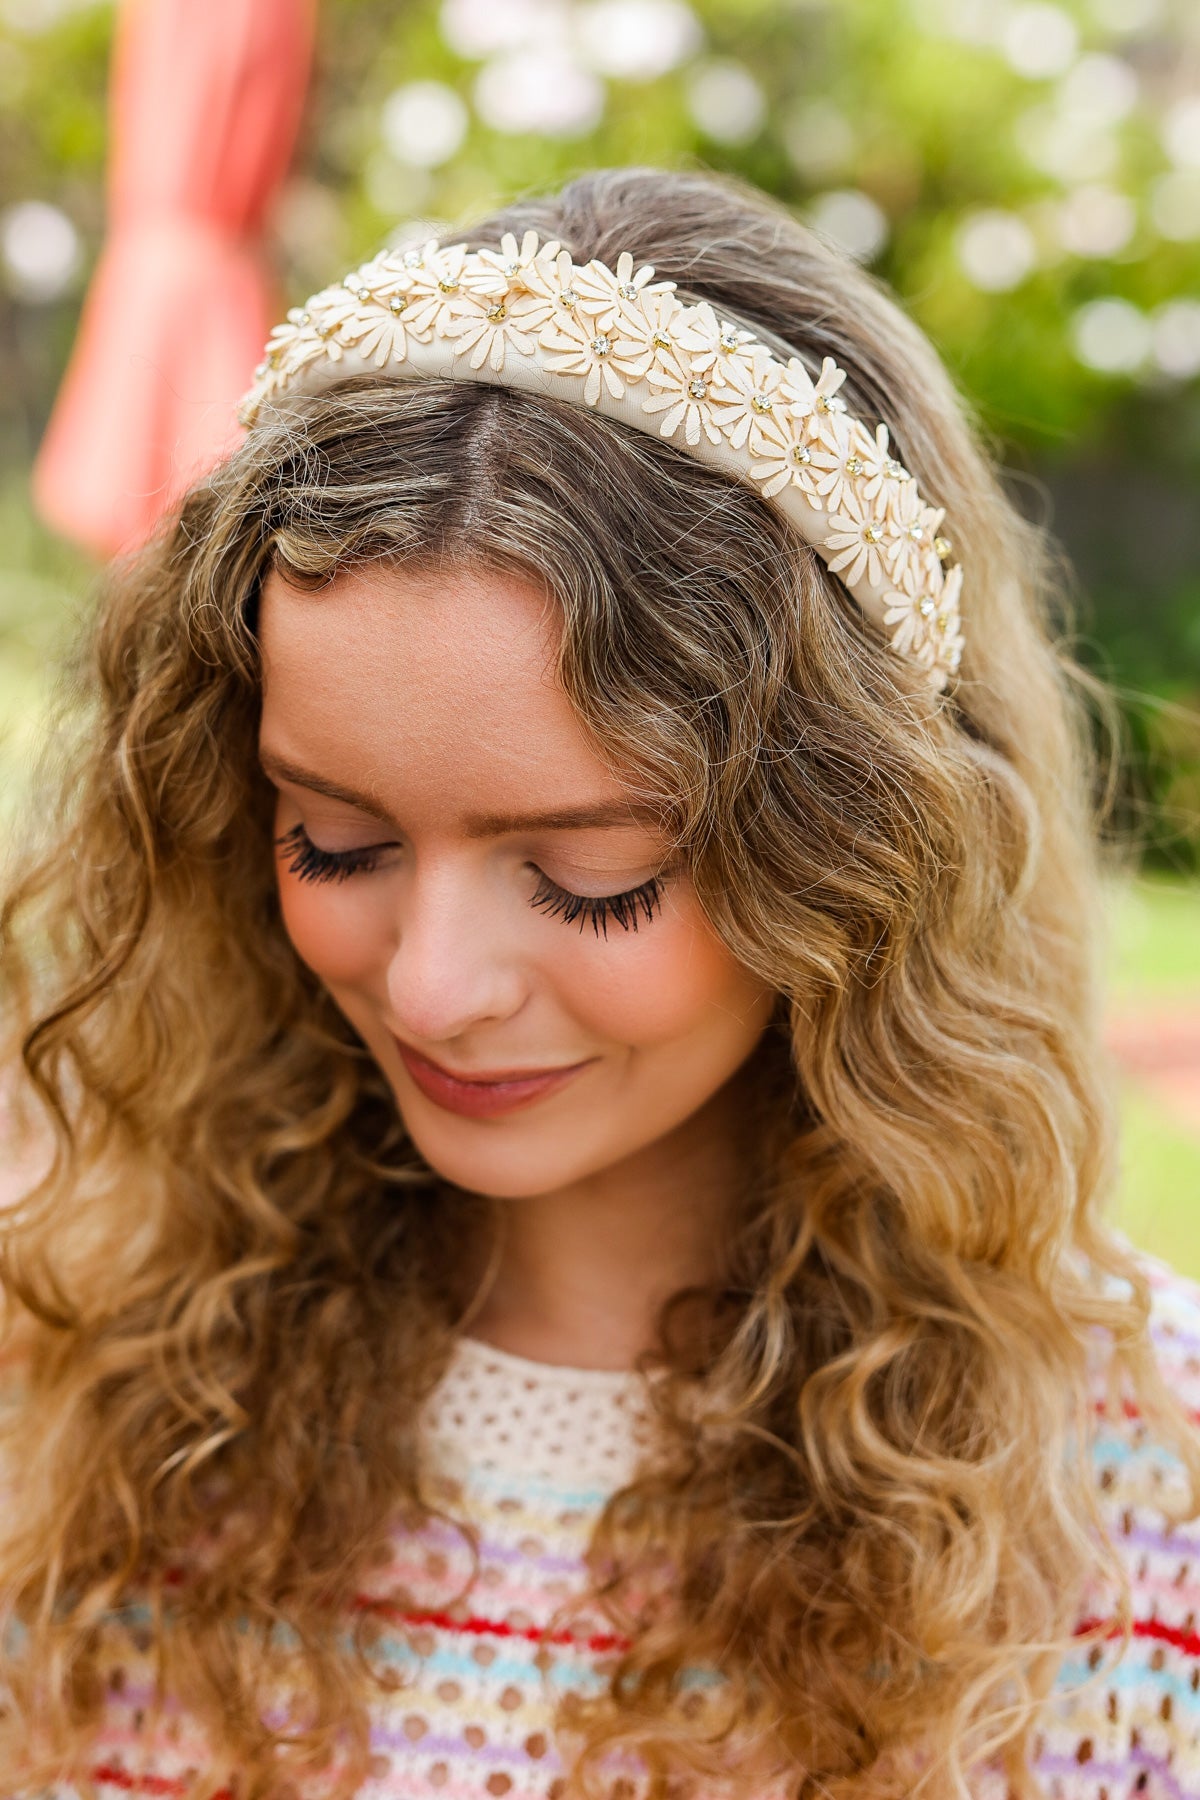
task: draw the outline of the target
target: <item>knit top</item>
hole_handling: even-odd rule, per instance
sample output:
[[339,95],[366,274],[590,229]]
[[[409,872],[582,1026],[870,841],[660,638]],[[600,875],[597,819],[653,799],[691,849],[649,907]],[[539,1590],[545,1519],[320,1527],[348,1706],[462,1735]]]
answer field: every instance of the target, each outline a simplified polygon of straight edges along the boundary
[[[473,1584],[455,1604],[444,1600],[471,1572],[462,1536],[443,1523],[394,1539],[388,1562],[373,1571],[366,1589],[376,1597],[403,1590],[411,1599],[373,1651],[403,1679],[371,1702],[372,1762],[361,1800],[551,1800],[561,1792],[564,1764],[551,1727],[555,1699],[567,1688],[595,1692],[615,1644],[603,1619],[575,1614],[570,1631],[556,1628],[553,1616],[564,1600],[584,1592],[584,1547],[605,1497],[627,1479],[647,1435],[641,1376],[544,1365],[464,1337],[425,1415],[426,1457],[441,1494],[480,1528],[481,1563]],[[1134,1640],[1101,1685],[1074,1692],[1090,1671],[1084,1654],[1066,1659],[1039,1724],[1034,1766],[1052,1800],[1200,1800],[1200,1521],[1169,1527],[1163,1509],[1184,1479],[1178,1458],[1150,1435],[1131,1405],[1113,1418],[1098,1386],[1092,1461],[1107,1521],[1132,1580]],[[128,1616],[105,1651],[106,1705],[89,1770],[100,1800],[137,1795],[183,1799],[199,1773],[230,1795],[197,1721],[172,1708],[151,1728],[144,1715],[152,1686],[151,1646],[135,1615]],[[1152,1330],[1160,1367],[1194,1414],[1200,1407],[1200,1289],[1162,1264],[1146,1260],[1154,1295]],[[638,1770],[614,1768],[613,1795],[639,1796]],[[984,1771],[975,1792],[999,1800],[1005,1790]],[[75,1788],[58,1787],[54,1800],[75,1800]]]

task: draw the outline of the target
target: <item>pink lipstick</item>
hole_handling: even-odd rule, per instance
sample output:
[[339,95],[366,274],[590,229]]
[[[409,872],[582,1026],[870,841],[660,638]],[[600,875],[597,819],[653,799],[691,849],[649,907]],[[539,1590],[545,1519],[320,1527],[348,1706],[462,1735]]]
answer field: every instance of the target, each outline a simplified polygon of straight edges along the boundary
[[396,1038],[397,1048],[406,1069],[421,1092],[442,1109],[464,1116],[482,1118],[506,1114],[557,1091],[594,1059],[565,1067],[526,1073],[514,1071],[488,1078],[465,1079],[454,1075],[416,1052]]

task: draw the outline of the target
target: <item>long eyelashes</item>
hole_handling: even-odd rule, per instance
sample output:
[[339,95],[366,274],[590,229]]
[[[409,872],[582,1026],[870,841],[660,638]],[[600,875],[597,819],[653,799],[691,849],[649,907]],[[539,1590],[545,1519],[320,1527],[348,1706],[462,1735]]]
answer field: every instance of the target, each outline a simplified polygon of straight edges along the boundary
[[289,871],[303,880],[318,882],[344,880],[354,874],[375,868],[384,845],[333,853],[324,851],[313,844],[302,824],[298,824],[275,840],[276,846],[290,852]]
[[[558,886],[539,870],[539,885],[530,903],[550,916],[560,916],[567,924],[579,919],[581,933],[590,920],[595,935],[606,935],[610,919],[626,930],[637,930],[639,913],[649,923],[661,903],[664,883],[656,876],[635,888],[613,896],[594,897],[577,895]],[[298,824],[274,841],[288,855],[287,870],[302,880],[314,882],[343,881],[354,874],[374,870],[387,845],[337,852],[324,851],[313,844],[302,824]]]
[[652,919],[662,896],[662,882],[656,877],[636,888],[615,896],[601,897],[582,897],[563,889],[543,875],[531,904],[552,916],[560,916],[569,923],[580,917],[581,933],[590,918],[595,935],[602,933],[606,938],[609,919],[621,925],[623,929],[636,931],[639,907],[648,923]]

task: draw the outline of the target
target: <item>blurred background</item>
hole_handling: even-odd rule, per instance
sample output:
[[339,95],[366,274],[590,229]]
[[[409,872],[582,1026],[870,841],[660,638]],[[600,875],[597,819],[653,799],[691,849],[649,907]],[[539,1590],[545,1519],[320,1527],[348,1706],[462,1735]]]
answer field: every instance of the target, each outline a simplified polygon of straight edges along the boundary
[[[0,821],[19,795],[59,649],[86,604],[99,565],[133,524],[114,520],[105,474],[132,455],[164,388],[186,407],[186,363],[224,331],[233,397],[246,385],[266,323],[390,239],[435,230],[590,165],[639,162],[731,170],[759,184],[891,285],[950,365],[1022,511],[1052,527],[1071,562],[1075,652],[1117,691],[1128,741],[1115,830],[1140,844],[1137,879],[1112,886],[1109,1034],[1123,1077],[1124,1172],[1119,1221],[1134,1239],[1200,1278],[1200,106],[1200,8],[1191,0],[358,0],[258,0],[0,0]],[[131,188],[169,182],[167,140],[184,173],[204,172],[216,214],[238,181],[254,190],[237,217],[208,222],[177,252],[146,259],[146,223],[97,276],[107,230],[129,223]],[[180,36],[187,6],[227,54],[238,13],[256,22],[222,88],[204,89],[203,45]],[[250,178],[220,163],[237,106],[265,113]],[[186,439],[197,467],[228,426],[214,376],[203,427]],[[238,278],[262,289],[241,311],[256,347],[243,352],[220,298]],[[151,515],[187,471],[179,461],[142,479],[139,504]],[[79,345],[62,389],[90,282],[93,365]],[[137,79],[155,105],[133,124],[128,84]],[[210,238],[234,259],[253,252],[256,273],[223,266]],[[165,425],[166,461],[187,434],[172,414]],[[122,108],[114,131],[107,97],[123,66]],[[282,82],[291,98],[263,99],[265,80]]]

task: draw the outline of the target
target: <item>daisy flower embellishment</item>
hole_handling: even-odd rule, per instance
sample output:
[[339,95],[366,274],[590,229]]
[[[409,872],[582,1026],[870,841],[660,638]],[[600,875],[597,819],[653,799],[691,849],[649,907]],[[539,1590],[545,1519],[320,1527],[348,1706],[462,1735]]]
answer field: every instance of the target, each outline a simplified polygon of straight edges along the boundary
[[860,482],[868,470],[873,446],[872,441],[856,421],[848,425],[839,420],[831,447],[822,436],[814,458],[821,472],[817,479],[816,488],[827,510],[832,512],[845,511],[851,499],[861,502]]
[[719,375],[700,370],[693,360],[692,374],[702,374],[710,383],[708,398],[719,428],[733,448],[740,450],[749,440],[753,451],[759,448],[763,428],[773,420],[777,404],[783,412],[785,403],[778,398],[784,371],[762,346],[756,346],[751,357],[726,363]]
[[871,508],[852,493],[847,492],[843,509],[829,518],[824,547],[830,571],[842,574],[844,581],[853,586],[865,576],[872,585],[881,586],[888,579],[883,551],[884,527]]
[[771,499],[790,484],[799,488],[809,499],[819,503],[815,482],[821,471],[816,461],[814,449],[804,438],[796,421],[774,418],[769,428],[760,429],[758,444],[751,447],[757,449],[760,459],[750,465],[751,478],[760,485],[763,498]]
[[910,472],[891,452],[889,427],[881,422],[876,428],[872,450],[866,459],[867,468],[862,490],[864,497],[872,502],[882,517],[893,513],[905,490],[911,490],[913,478]]
[[627,335],[634,320],[625,315],[632,314],[636,320],[647,294],[674,291],[674,282],[660,282],[652,285],[653,265],[645,264],[635,270],[633,255],[626,250],[620,254],[615,271],[594,260],[576,269],[572,285],[603,331],[620,327]]
[[737,371],[751,359],[756,340],[751,332],[731,322],[719,319],[711,304],[705,301],[686,309],[686,319],[678,334],[678,344],[689,353],[694,371],[720,383],[728,374],[735,379]]
[[822,443],[828,448],[837,448],[846,403],[838,391],[846,379],[846,373],[829,357],[824,357],[818,380],[814,382],[800,359],[792,356],[786,366],[786,379],[781,385],[781,394],[790,407],[794,417],[803,422],[806,436],[810,441]]
[[285,322],[273,328],[268,339],[261,368],[273,370],[284,376],[325,354],[327,346],[325,337],[317,330],[311,314],[307,308],[290,308]]
[[899,655],[913,659],[940,678],[935,685],[943,687],[947,674],[955,672],[959,666],[964,642],[960,627],[959,605],[962,581],[962,568],[957,566],[947,573],[940,594],[925,589],[911,594],[893,590],[885,595],[884,625],[889,635],[889,645]]
[[545,278],[540,262],[552,261],[557,257],[560,247],[556,239],[539,248],[539,239],[536,230],[526,229],[519,246],[514,233],[508,231],[502,235],[499,249],[482,248],[475,252],[474,265],[464,279],[472,289],[489,293],[543,292]]
[[701,433],[713,444],[720,443],[722,435],[710,408],[711,384],[706,378],[694,372],[685,357],[677,356],[649,368],[646,378],[648,383],[660,391],[642,400],[642,411],[647,414],[665,414],[658,428],[660,436],[671,437],[682,427],[685,442],[693,445],[699,442]]
[[403,362],[408,354],[408,329],[403,317],[404,303],[401,298],[397,306],[375,305],[364,328],[356,337],[354,347],[359,355],[377,367],[382,367],[389,361]]
[[504,368],[506,351],[510,350],[522,355],[530,355],[536,347],[535,335],[521,328],[521,315],[507,294],[481,296],[479,303],[467,311],[455,313],[443,327],[443,335],[452,341],[455,355],[468,354],[469,367],[479,369],[486,363],[499,374]]
[[889,516],[888,554],[894,583],[912,593],[929,586],[935,592],[940,592],[943,585],[942,567],[937,549],[939,528],[944,518],[944,508],[934,508],[921,502],[910,488],[893,506]]
[[539,341],[546,353],[545,366],[553,372],[575,375],[584,378],[584,401],[589,406],[596,406],[603,385],[612,398],[621,399],[625,392],[624,380],[637,381],[645,372],[650,353],[644,344],[628,337],[618,336],[615,330],[603,331],[585,313],[543,326]]
[[449,300],[460,292],[469,251],[463,243],[441,248],[432,240],[420,255],[418,264],[409,264],[408,260],[415,252],[406,253],[406,263],[412,279],[407,296],[407,328],[420,341],[428,341],[450,315]]

